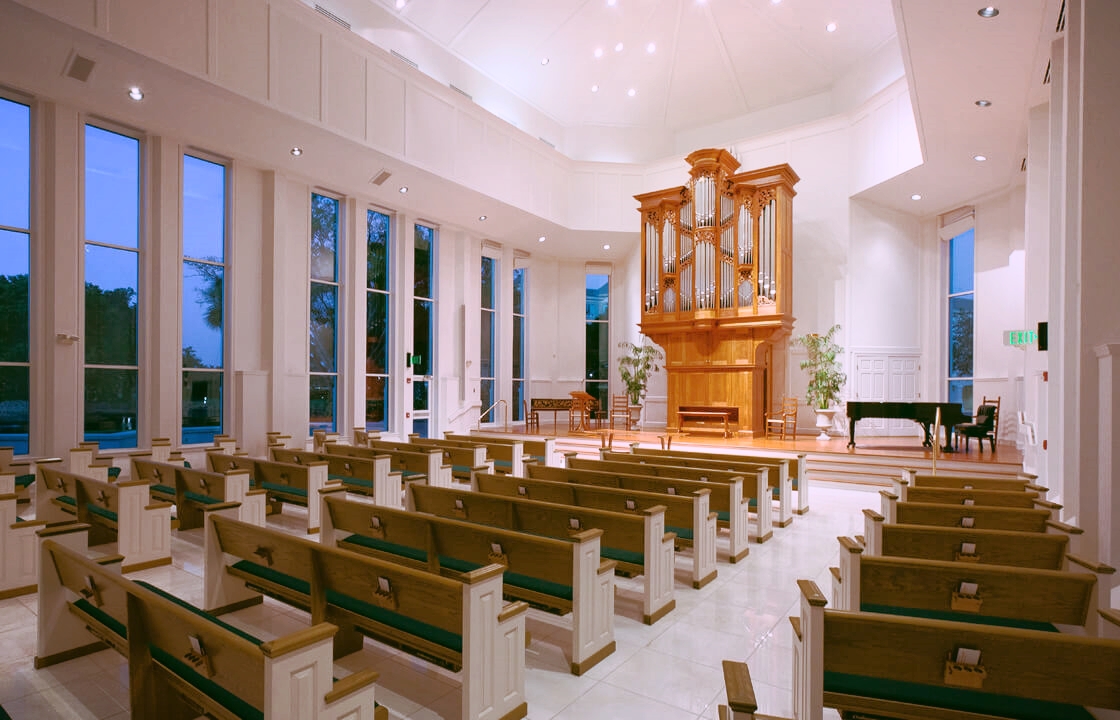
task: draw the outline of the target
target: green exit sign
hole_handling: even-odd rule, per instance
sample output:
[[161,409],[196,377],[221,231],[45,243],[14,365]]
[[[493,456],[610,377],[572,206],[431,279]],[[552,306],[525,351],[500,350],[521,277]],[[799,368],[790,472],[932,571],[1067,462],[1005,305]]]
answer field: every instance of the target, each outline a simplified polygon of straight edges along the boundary
[[1004,345],[1016,346],[1033,345],[1037,343],[1038,337],[1036,330],[1015,330],[1011,331],[1005,331],[1004,336]]

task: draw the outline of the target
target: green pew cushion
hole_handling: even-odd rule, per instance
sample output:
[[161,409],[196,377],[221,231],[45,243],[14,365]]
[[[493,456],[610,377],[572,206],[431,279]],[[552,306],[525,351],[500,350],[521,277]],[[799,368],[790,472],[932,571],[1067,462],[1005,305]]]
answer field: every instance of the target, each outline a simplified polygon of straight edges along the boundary
[[9,714],[1,707],[0,708],[0,720],[11,720],[11,718]]
[[868,612],[933,619],[948,620],[960,622],[1052,632],[1059,632],[1053,624],[1042,622],[981,615],[970,613],[931,610],[861,603],[860,610],[864,612]]
[[192,467],[191,463],[189,461],[185,460],[183,462],[183,467],[187,469],[191,469]]
[[151,490],[168,495],[173,495],[176,493],[176,489],[172,486],[162,485],[152,485]]
[[369,488],[373,487],[373,481],[368,479],[352,477],[336,476],[327,476],[331,478],[339,479],[343,484],[359,486]]
[[910,703],[953,710],[970,712],[1017,720],[1092,720],[1093,716],[1082,707],[1078,706],[996,694],[961,688],[912,683],[836,672],[824,672],[824,691]]
[[171,602],[205,619],[219,627],[243,638],[256,645],[262,644],[261,640],[246,632],[234,626],[227,623],[178,597],[144,581],[136,581],[137,584],[157,594]]
[[34,483],[35,475],[33,474],[24,474],[15,476],[15,485],[18,487],[25,488]]
[[693,539],[693,530],[690,528],[667,526],[665,528],[667,532],[674,532],[680,539],[692,541]]
[[748,502],[748,508],[751,510],[755,510],[757,507],[757,499],[755,498],[750,498]]
[[718,522],[728,523],[730,520],[730,511],[717,511],[716,513]]
[[115,522],[117,521],[118,517],[117,513],[106,508],[91,503],[87,503],[86,510],[91,513]]
[[113,467],[108,468],[107,474],[109,478],[114,479],[118,478],[121,472],[121,468],[113,466]]
[[[457,652],[462,652],[462,637],[456,634],[334,591],[328,591],[327,597],[328,603],[425,639]],[[302,594],[310,594],[310,583],[247,560],[240,560],[231,567],[288,588]]]
[[495,459],[494,462],[495,467],[512,467],[512,462],[510,461]]
[[203,676],[187,664],[158,647],[150,646],[152,657],[178,676],[183,680],[214,700],[237,717],[246,720],[264,720],[263,710],[254,707],[216,682]]
[[188,491],[184,493],[184,497],[188,500],[202,504],[212,504],[221,503],[220,499],[206,495]]
[[73,604],[108,628],[122,638],[127,638],[127,628],[125,624],[112,617],[83,598],[76,600]]
[[291,486],[266,482],[260,483],[260,487],[267,490],[293,495],[300,496],[306,498],[307,494],[307,490],[304,488],[300,488]]
[[634,565],[644,566],[644,553],[613,548],[601,546],[601,556],[605,558]]
[[427,554],[424,550],[361,535],[354,534],[344,538],[341,542],[357,545],[400,556],[420,562],[427,562]]
[[75,506],[76,502],[73,496],[64,495],[60,495],[55,498],[58,501],[71,506]]
[[472,466],[456,465],[452,465],[452,473],[468,473],[472,471]]
[[[335,474],[328,474],[328,481],[336,481],[346,483],[353,483],[359,479],[351,476]],[[372,482],[367,480],[366,483],[370,483]]]
[[413,471],[405,469],[401,471],[403,478],[407,478],[419,476],[423,476],[426,474],[422,472]]

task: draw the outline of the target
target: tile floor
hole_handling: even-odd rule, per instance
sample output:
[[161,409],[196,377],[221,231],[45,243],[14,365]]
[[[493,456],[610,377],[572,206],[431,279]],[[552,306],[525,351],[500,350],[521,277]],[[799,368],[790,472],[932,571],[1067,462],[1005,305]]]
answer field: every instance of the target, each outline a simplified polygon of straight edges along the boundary
[[[749,556],[735,565],[726,563],[726,536],[722,537],[718,579],[697,591],[687,581],[688,550],[677,563],[677,609],[651,627],[640,623],[640,579],[617,578],[616,651],[582,677],[571,676],[564,650],[570,633],[562,619],[532,610],[527,623],[532,640],[526,652],[526,695],[532,720],[658,719],[707,720],[718,717],[717,706],[725,700],[721,664],[725,658],[748,661],[762,713],[791,717],[791,631],[787,616],[798,613],[797,578],[813,578],[827,595],[832,590],[828,567],[837,562],[837,536],[862,533],[862,508],[878,506],[877,487],[816,483],[810,513],[796,518],[791,526],[777,529],[769,543],[751,545]],[[35,647],[37,595],[0,601],[0,704],[16,720],[67,718],[128,718],[127,664],[110,649],[36,672],[31,665]],[[376,696],[394,718],[453,719],[459,715],[460,693],[457,676],[367,639],[364,649],[337,662],[337,675],[369,666],[381,673]],[[157,585],[197,604],[202,599],[201,530],[173,534],[173,565],[128,575]],[[307,626],[307,614],[267,599],[264,604],[225,616],[226,620],[266,639]],[[269,522],[298,532],[303,520],[296,508]]]

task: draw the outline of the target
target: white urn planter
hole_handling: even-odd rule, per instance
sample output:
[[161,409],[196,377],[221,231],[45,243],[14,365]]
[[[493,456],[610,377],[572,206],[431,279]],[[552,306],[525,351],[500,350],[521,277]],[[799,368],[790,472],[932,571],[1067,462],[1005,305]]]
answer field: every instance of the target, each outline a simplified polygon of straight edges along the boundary
[[828,431],[833,426],[833,419],[838,410],[837,408],[818,409],[815,409],[816,417],[815,427],[820,428],[820,433],[817,437],[817,441],[826,441],[830,439]]

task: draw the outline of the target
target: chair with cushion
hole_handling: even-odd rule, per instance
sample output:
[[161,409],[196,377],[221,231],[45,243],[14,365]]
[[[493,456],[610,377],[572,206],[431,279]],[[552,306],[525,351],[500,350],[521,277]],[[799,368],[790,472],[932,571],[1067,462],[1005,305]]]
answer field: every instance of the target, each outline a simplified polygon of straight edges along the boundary
[[787,434],[796,439],[798,401],[797,397],[787,397],[783,399],[780,407],[766,415],[766,436],[768,437],[773,434],[778,435],[781,439],[785,439]]
[[1000,397],[993,399],[984,397],[976,412],[973,423],[963,423],[955,426],[956,444],[959,448],[960,437],[965,437],[965,451],[968,451],[970,438],[977,438],[982,451],[984,439],[988,439],[994,454],[998,435],[998,422],[1000,402]]

